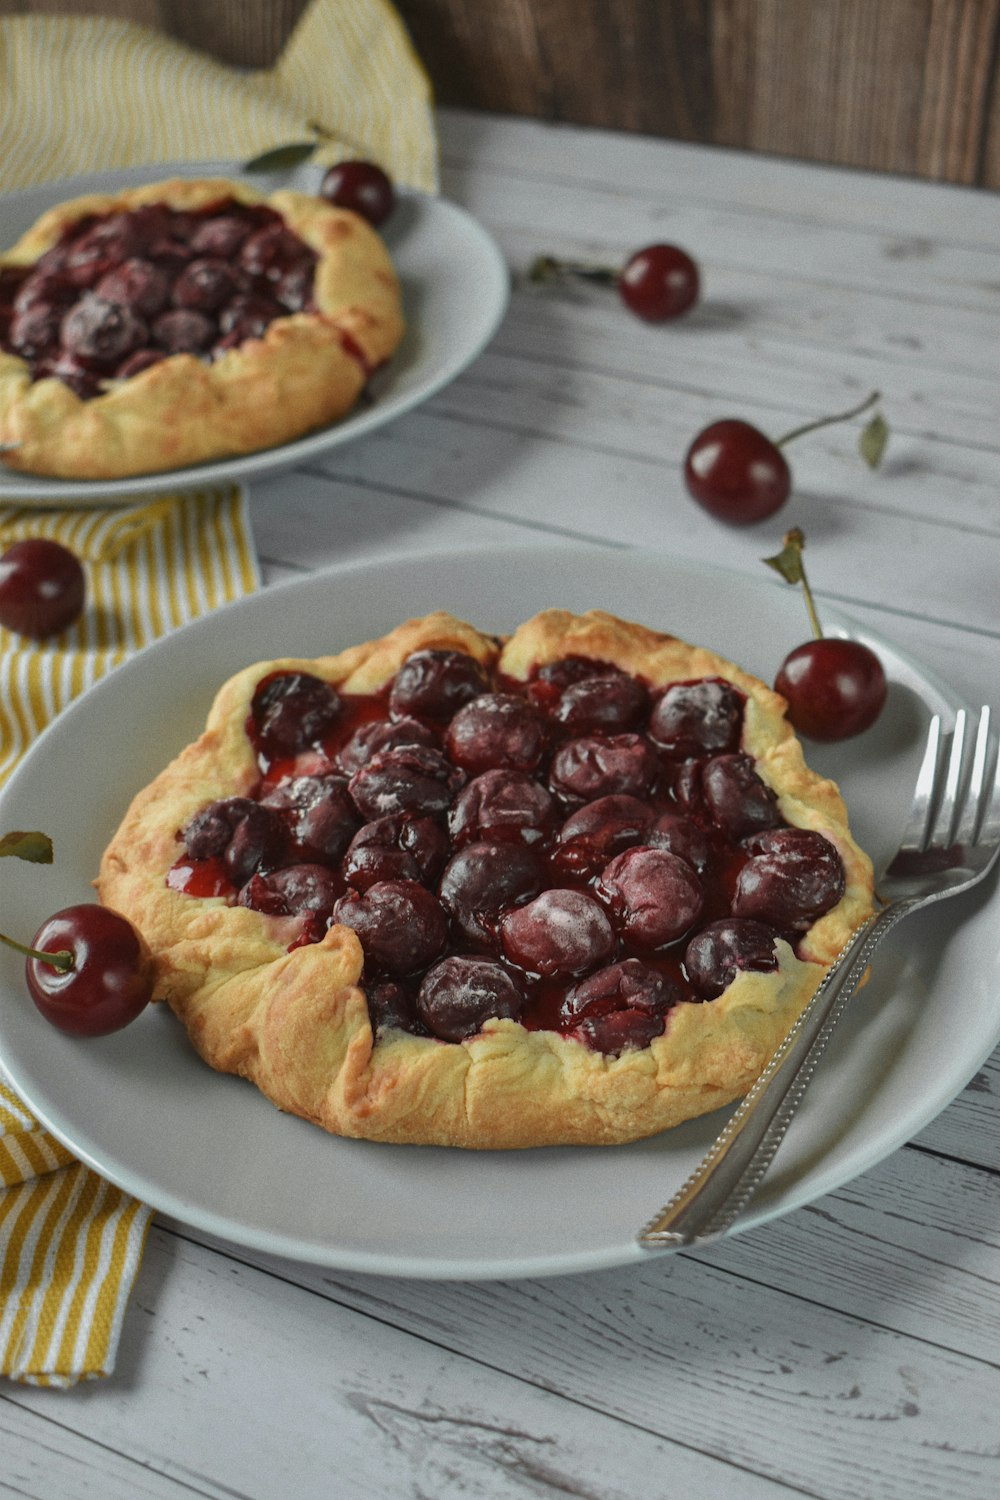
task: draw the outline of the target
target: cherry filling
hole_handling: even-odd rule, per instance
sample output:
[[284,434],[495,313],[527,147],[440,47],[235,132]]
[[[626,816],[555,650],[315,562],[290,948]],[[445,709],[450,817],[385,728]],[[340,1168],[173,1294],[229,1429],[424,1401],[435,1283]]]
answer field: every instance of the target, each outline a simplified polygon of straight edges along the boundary
[[453,1043],[476,1035],[490,1017],[514,1018],[530,1029],[560,1031],[609,1056],[649,1045],[678,1005],[712,1001],[743,971],[769,973],[777,969],[776,938],[796,946],[805,931],[843,896],[845,879],[841,855],[822,834],[784,824],[776,799],[742,746],[744,698],[731,684],[712,678],[655,688],[605,663],[573,657],[538,668],[526,684],[490,675],[471,657],[451,650],[417,651],[378,695],[348,695],[306,671],[274,671],[258,683],[245,727],[262,774],[253,793],[210,802],[178,834],[183,847],[166,884],[193,897],[218,897],[296,923],[294,945],[319,940],[332,922],[353,928],[366,954],[363,981],[375,1033],[395,1028]]
[[27,361],[33,380],[54,375],[85,399],[101,394],[109,381],[129,378],[174,353],[189,353],[210,361],[249,338],[260,337],[274,319],[314,309],[313,280],[317,256],[270,207],[226,200],[192,212],[155,205],[80,219],[32,267],[0,269],[0,348]]

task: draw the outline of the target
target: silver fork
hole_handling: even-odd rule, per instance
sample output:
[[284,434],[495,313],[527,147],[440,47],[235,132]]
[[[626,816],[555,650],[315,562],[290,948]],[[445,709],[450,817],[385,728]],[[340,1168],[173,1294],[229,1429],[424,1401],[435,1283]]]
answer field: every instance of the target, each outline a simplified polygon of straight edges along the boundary
[[900,846],[876,884],[883,908],[857,930],[764,1070],[694,1172],[665,1207],[641,1231],[637,1240],[643,1248],[660,1249],[710,1243],[723,1236],[746,1206],[762,1180],[797,1109],[839,1017],[860,983],[879,942],[902,918],[930,903],[967,890],[990,872],[1000,852],[1000,757],[988,707],[982,708],[971,749],[967,714],[959,710],[951,733],[944,733],[939,715],[932,719],[907,826]]

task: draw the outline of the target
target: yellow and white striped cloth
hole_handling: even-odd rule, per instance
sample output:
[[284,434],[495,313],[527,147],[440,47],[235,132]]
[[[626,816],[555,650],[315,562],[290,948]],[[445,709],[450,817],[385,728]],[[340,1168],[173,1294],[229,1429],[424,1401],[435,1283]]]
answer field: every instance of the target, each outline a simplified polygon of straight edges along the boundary
[[324,138],[313,159],[323,164],[358,154],[376,160],[398,183],[432,193],[438,188],[438,163],[431,88],[398,14],[386,0],[311,0],[273,69],[248,71],[222,65],[151,29],[113,18],[28,15],[0,17],[0,189],[6,191],[85,172],[161,162],[219,159],[242,161],[278,145],[311,139],[314,125]]
[[[72,699],[139,647],[228,601],[252,591],[260,584],[244,493],[235,487],[227,487],[157,500],[137,508],[37,514],[27,510],[0,510],[0,551],[22,536],[47,536],[70,546],[84,562],[89,600],[82,619],[49,642],[33,643],[0,628],[0,783],[7,777],[44,725]],[[43,1129],[0,1077],[0,1374],[32,1384],[63,1386],[110,1373],[114,1363],[123,1314],[139,1263],[151,1212],[80,1164]]]

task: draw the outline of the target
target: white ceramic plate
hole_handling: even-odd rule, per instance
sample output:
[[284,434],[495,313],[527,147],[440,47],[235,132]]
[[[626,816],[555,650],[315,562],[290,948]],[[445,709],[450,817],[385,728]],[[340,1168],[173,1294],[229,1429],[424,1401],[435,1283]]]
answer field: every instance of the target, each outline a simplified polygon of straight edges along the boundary
[[[19,959],[0,953],[0,1058],[24,1098],[57,1136],[102,1174],[175,1218],[245,1246],[341,1269],[430,1278],[503,1278],[583,1271],[643,1259],[635,1235],[687,1176],[726,1118],[724,1111],[627,1148],[476,1153],[339,1140],[276,1110],[248,1083],[214,1074],[196,1058],[177,1022],[159,1006],[113,1037],[78,1042],[43,1022],[24,991]],[[0,829],[41,827],[55,838],[56,863],[50,868],[3,862],[3,930],[28,937],[49,911],[86,897],[101,851],[132,795],[199,731],[215,689],[231,672],[259,658],[331,652],[386,631],[405,617],[443,606],[491,631],[504,631],[543,606],[603,607],[708,644],[770,679],[780,658],[805,635],[801,599],[784,586],[676,563],[664,556],[600,547],[544,547],[435,555],[323,572],[239,602],[152,646],[93,688],[45,732],[0,796]],[[910,921],[881,951],[874,976],[845,1019],[743,1228],[810,1201],[868,1168],[920,1130],[964,1086],[1000,1038],[995,884]],[[884,659],[891,683],[887,710],[867,736],[809,757],[844,785],[857,834],[878,861],[893,850],[909,800],[928,712],[954,708],[952,695],[886,641],[867,635]]]
[[[456,377],[487,345],[503,319],[509,300],[509,270],[495,241],[466,211],[445,200],[402,190],[393,214],[380,231],[394,260],[402,285],[407,331],[390,364],[371,381],[372,405],[361,406],[339,423],[264,452],[170,472],[111,482],[58,480],[17,474],[0,466],[0,504],[25,503],[40,506],[127,504],[136,498],[258,477],[318,458],[333,447],[373,431],[429,398]],[[3,246],[12,245],[43,211],[65,199],[92,192],[112,192],[173,176],[223,176],[246,180],[266,193],[284,185],[315,193],[321,173],[309,165],[281,174],[247,176],[236,163],[163,164],[88,175],[12,194],[0,199],[0,236]]]

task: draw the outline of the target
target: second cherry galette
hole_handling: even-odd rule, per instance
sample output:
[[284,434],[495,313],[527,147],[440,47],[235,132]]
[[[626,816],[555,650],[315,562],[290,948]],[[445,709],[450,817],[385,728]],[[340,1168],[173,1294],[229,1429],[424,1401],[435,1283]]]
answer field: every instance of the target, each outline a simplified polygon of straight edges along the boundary
[[167,1001],[211,1066],[249,1078],[277,1105],[343,1136],[480,1148],[619,1143],[651,1134],[738,1098],[764,1067],[852,930],[872,911],[872,866],[851,837],[838,788],[809,770],[774,691],[711,651],[595,611],[579,616],[553,609],[537,615],[501,641],[441,612],[406,623],[384,637],[319,660],[277,660],[248,668],[221,687],[203,735],[135,799],[101,862],[99,894],[140,928],[157,964],[156,997]]
[[339,419],[353,408],[372,374],[394,352],[404,332],[400,288],[391,260],[378,234],[361,216],[300,192],[282,191],[266,197],[241,182],[218,179],[176,179],[110,195],[92,195],[65,202],[43,215],[18,243],[0,256],[0,442],[7,466],[24,472],[78,480],[112,479],[172,469],[272,448]]

